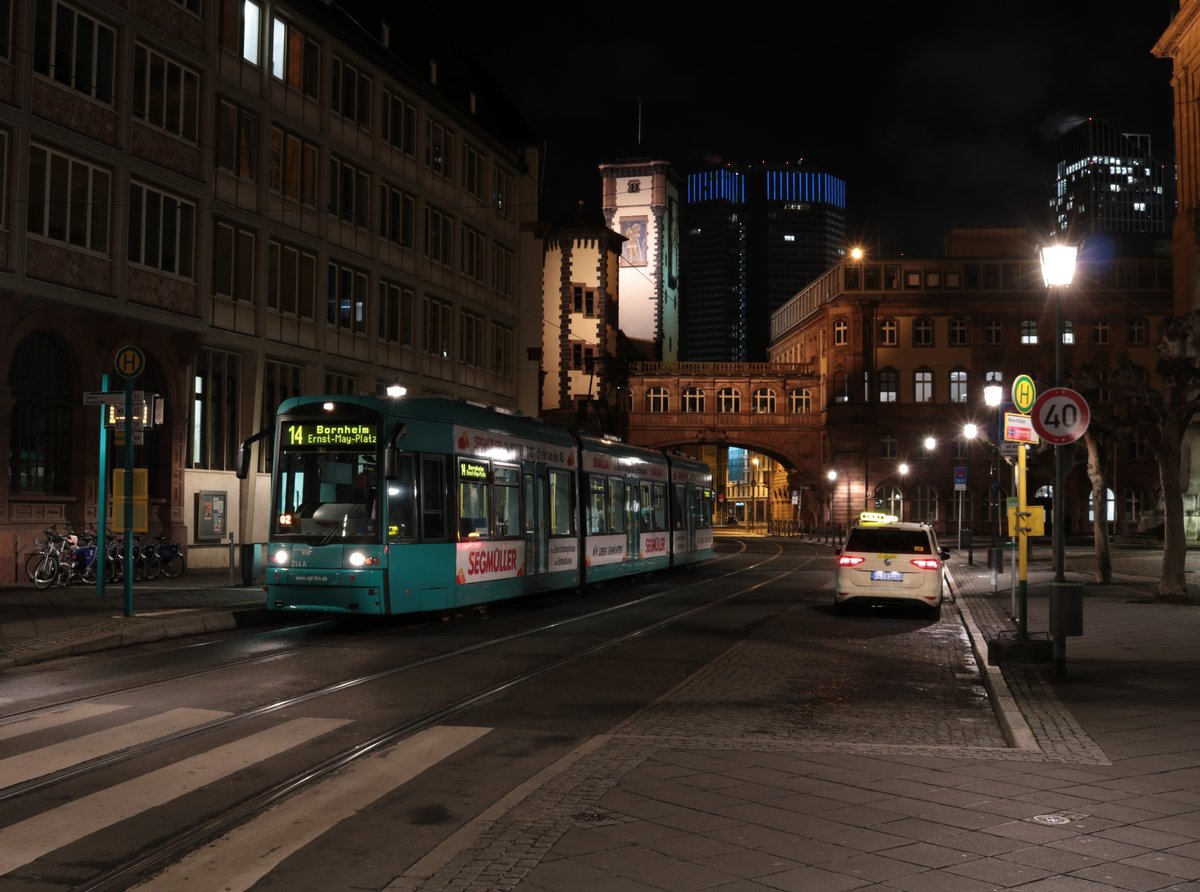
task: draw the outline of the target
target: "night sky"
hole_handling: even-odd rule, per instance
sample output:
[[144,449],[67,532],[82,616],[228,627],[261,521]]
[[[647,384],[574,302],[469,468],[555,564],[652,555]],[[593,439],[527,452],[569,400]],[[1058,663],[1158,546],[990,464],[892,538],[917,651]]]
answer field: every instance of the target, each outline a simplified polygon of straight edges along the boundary
[[[547,145],[543,217],[573,213],[583,199],[590,219],[599,220],[600,180],[596,165],[628,157],[668,159],[683,172],[713,161],[804,161],[847,180],[851,235],[878,255],[940,256],[945,230],[962,226],[1021,226],[1048,233],[1055,134],[1090,115],[1107,120],[1122,131],[1152,134],[1154,155],[1163,163],[1173,160],[1171,64],[1150,54],[1175,8],[1171,0],[961,2],[859,2],[830,5],[812,19],[734,4],[703,16],[639,15],[639,6],[547,7],[526,18],[520,32],[505,23],[513,15],[477,10],[464,17],[449,3],[458,47],[476,57]],[[793,4],[791,10],[817,9],[816,4]]]

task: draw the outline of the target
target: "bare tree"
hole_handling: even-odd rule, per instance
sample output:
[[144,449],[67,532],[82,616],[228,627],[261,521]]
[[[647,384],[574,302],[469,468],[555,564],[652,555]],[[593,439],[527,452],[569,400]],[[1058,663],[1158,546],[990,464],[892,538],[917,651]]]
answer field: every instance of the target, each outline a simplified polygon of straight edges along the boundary
[[1084,436],[1087,453],[1087,473],[1091,485],[1093,512],[1093,531],[1095,547],[1095,582],[1106,584],[1111,582],[1112,563],[1106,524],[1107,486],[1105,470],[1112,443],[1112,432],[1105,427],[1090,425]]

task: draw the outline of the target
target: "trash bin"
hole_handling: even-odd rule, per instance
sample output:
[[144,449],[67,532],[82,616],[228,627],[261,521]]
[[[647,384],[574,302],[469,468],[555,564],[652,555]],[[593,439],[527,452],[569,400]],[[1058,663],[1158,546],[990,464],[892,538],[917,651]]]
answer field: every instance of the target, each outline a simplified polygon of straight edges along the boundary
[[261,569],[260,549],[258,544],[252,543],[242,543],[240,547],[240,563],[243,585],[248,586],[253,585],[256,577]]
[[1000,575],[1004,572],[1004,546],[990,546],[988,550],[988,569]]
[[1068,581],[1051,581],[1048,624],[1051,637],[1083,636],[1083,597],[1084,587],[1082,582]]

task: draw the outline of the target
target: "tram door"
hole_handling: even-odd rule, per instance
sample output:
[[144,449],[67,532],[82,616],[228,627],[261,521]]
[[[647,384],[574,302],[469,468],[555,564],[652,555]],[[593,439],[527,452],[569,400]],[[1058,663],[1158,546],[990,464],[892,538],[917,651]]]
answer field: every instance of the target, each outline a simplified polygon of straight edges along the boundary
[[639,487],[639,480],[635,477],[626,477],[625,482],[625,495],[626,503],[625,507],[626,549],[626,561],[633,561],[640,558]]
[[548,567],[549,511],[549,479],[547,465],[540,463],[525,462],[522,469],[523,477],[523,493],[525,556],[525,584],[527,590],[538,590],[546,585],[545,575]]

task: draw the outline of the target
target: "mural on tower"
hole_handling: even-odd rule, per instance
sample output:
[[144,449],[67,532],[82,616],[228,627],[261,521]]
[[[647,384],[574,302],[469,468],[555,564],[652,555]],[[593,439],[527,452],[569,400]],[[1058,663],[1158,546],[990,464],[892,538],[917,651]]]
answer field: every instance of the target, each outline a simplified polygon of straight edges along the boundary
[[644,216],[622,217],[619,223],[619,233],[627,239],[623,246],[621,261],[624,266],[643,267],[647,265],[647,237],[648,217]]

